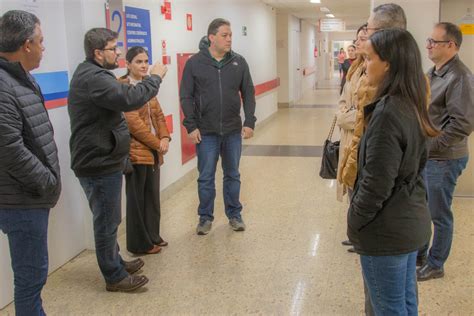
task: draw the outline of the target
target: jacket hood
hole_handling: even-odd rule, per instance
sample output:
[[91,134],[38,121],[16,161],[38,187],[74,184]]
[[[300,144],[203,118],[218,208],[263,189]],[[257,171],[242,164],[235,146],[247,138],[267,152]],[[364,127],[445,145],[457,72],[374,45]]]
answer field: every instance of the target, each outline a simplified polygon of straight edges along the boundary
[[[209,36],[203,36],[200,41],[199,46],[199,48],[200,52],[204,54],[204,56],[208,57],[208,58],[212,59],[211,53],[209,51],[210,43],[208,37]],[[236,56],[236,52],[235,54],[234,51],[231,50],[228,54],[230,54],[230,58],[231,56],[232,58]]]
[[210,45],[210,44],[209,40],[207,36],[203,36],[200,41],[199,44],[199,49],[200,51],[204,50],[208,50],[208,49]]

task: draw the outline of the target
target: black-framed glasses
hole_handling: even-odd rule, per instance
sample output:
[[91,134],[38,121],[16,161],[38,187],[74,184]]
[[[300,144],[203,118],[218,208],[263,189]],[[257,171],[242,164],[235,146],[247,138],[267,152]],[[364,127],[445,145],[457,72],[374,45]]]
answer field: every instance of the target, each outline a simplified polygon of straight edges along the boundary
[[117,52],[119,49],[117,46],[112,48],[105,48],[100,50],[105,51],[107,51],[105,50]]
[[440,43],[448,43],[452,41],[448,40],[440,40],[442,41],[431,39],[433,38],[428,38],[427,37],[426,42],[429,46],[434,46]]

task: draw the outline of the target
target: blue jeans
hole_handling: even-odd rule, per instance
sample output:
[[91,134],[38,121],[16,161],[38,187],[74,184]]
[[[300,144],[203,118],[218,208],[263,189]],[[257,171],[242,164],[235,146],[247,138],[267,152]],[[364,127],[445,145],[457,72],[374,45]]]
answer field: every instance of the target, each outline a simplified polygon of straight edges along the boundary
[[417,251],[407,254],[392,256],[369,256],[361,255],[361,263],[364,280],[367,286],[375,315],[418,315],[416,291],[416,261]]
[[42,305],[41,291],[46,282],[48,273],[48,258],[47,237],[49,209],[0,209],[0,229],[8,236],[12,266],[14,277],[14,299],[16,314],[17,316],[28,315],[45,315]]
[[88,177],[80,177],[79,181],[88,199],[90,208],[93,214],[93,225],[96,251],[97,261],[104,278],[107,283],[112,284],[119,282],[129,275],[123,265],[123,261],[119,253],[119,248],[117,240],[117,233],[118,227],[121,222],[121,210],[122,172],[117,172],[108,175]]
[[201,220],[208,220],[213,221],[214,201],[216,195],[215,184],[215,175],[218,158],[221,156],[223,173],[223,191],[226,216],[230,219],[233,218],[241,219],[241,214],[242,206],[239,200],[240,192],[240,180],[239,165],[242,148],[242,137],[240,132],[224,136],[212,135],[202,135],[202,139],[200,143],[196,145],[198,161],[198,169],[199,173],[198,184],[199,203],[198,212]]
[[[428,204],[434,226],[434,232],[432,245],[428,257],[428,264],[434,268],[442,268],[449,255],[452,243],[453,235],[453,214],[451,208],[454,192],[457,180],[466,166],[468,161],[468,157],[464,157],[459,159],[445,160],[429,160],[425,168],[424,173],[425,182],[428,196]],[[426,255],[429,247],[429,242],[425,247],[420,250],[419,254]]]

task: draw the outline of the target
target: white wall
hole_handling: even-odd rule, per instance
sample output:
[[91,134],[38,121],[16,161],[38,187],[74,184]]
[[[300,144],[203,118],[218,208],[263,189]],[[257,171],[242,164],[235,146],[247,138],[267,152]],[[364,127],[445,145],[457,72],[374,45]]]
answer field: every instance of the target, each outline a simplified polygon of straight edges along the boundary
[[300,19],[290,14],[289,19],[288,37],[289,73],[288,71],[289,77],[288,79],[289,83],[289,99],[291,103],[298,101],[301,94],[300,87],[301,80],[302,76],[301,63],[301,57],[300,52],[301,46],[301,36]]
[[320,52],[320,56],[317,59],[317,65],[318,69],[317,80],[319,81],[326,80],[330,79],[332,68],[331,69],[330,64],[332,56],[330,45],[330,32],[322,32],[318,34],[317,41],[321,43],[319,48]]
[[[314,56],[314,49],[316,41],[316,27],[312,24],[302,20],[301,29],[301,40],[300,44],[301,48],[300,55],[301,53],[301,59],[302,69],[310,67],[316,67],[316,59]],[[303,93],[308,90],[313,89],[316,83],[316,72],[306,76],[303,76],[301,89]]]
[[277,32],[277,73],[280,78],[280,86],[278,89],[278,103],[290,103],[289,90],[289,31],[288,33],[289,25],[289,15],[286,13],[277,13],[277,27],[276,25]]
[[[247,59],[255,86],[256,85],[276,78],[276,15],[274,10],[258,1],[242,2],[238,0],[181,0],[172,1],[173,20],[166,22],[160,11],[161,1],[144,0],[146,1],[130,0],[123,4],[150,10],[152,38],[153,61],[161,60],[161,40],[167,40],[167,51],[171,58],[168,73],[160,89],[159,96],[165,115],[173,114],[174,129],[173,138],[161,174],[161,186],[163,190],[197,166],[195,159],[182,166],[181,161],[179,106],[176,53],[197,53],[199,41],[207,31],[207,27],[211,20],[217,17],[229,19],[232,24],[233,34],[233,49]],[[69,168],[70,160],[68,143],[70,135],[67,107],[50,110],[51,120],[55,129],[55,138],[58,145],[62,176],[63,190],[59,203],[51,212],[49,232],[50,272],[56,269],[86,248],[91,248],[93,244],[91,218],[89,208],[79,183]],[[69,78],[79,62],[84,58],[82,43],[84,32],[93,27],[105,27],[104,0],[50,0],[38,3],[46,3],[62,12],[57,14],[42,11],[40,16],[46,44],[45,58],[39,71],[51,71],[46,69],[48,54],[54,54],[51,45],[63,45],[56,60],[62,62],[65,66],[63,70],[69,70]],[[0,234],[0,309],[11,301],[13,296],[12,287],[12,277],[8,245],[5,235]],[[277,92],[274,90],[257,97],[256,114],[258,121],[262,121],[277,111]],[[18,9],[24,1],[12,0],[0,0],[0,12],[12,9]],[[186,13],[193,13],[193,32],[186,31]],[[245,24],[249,34],[243,37],[241,29]],[[57,32],[64,35],[58,37]]]
[[[281,11],[277,15],[277,60],[278,74],[281,84],[278,91],[278,102],[291,104],[297,102],[306,90],[313,89],[318,79],[320,71],[318,59],[314,57],[314,48],[318,43],[321,33],[318,33],[315,26],[290,14]],[[316,72],[307,76],[303,76],[303,70],[309,67],[316,67]]]

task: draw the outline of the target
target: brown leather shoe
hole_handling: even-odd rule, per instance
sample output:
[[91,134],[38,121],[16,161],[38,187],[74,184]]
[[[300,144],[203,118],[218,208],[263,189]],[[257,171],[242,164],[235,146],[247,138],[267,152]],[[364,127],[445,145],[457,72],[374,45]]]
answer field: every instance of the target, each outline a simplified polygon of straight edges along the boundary
[[144,261],[142,259],[138,258],[137,259],[130,261],[123,261],[123,266],[124,264],[125,269],[129,274],[133,274],[140,270],[144,265]]
[[106,284],[106,290],[112,292],[131,292],[136,290],[147,284],[149,280],[146,276],[140,275],[141,276],[133,275],[129,275],[119,282],[114,284]]
[[150,250],[145,253],[148,254],[156,254],[160,252],[162,250],[160,246],[156,245],[154,245],[154,247]]

